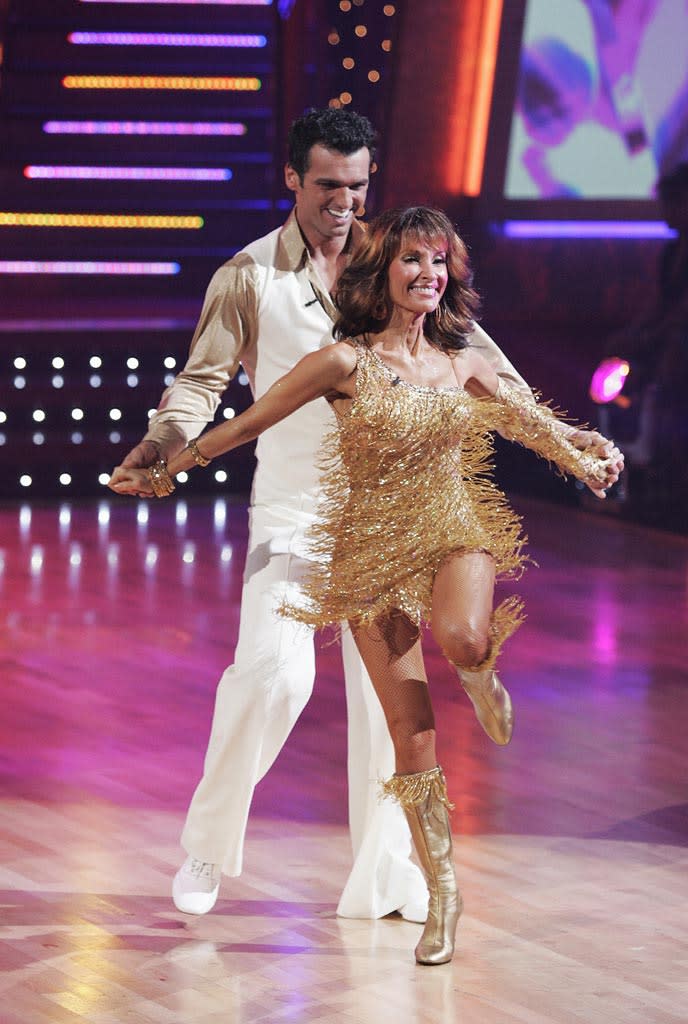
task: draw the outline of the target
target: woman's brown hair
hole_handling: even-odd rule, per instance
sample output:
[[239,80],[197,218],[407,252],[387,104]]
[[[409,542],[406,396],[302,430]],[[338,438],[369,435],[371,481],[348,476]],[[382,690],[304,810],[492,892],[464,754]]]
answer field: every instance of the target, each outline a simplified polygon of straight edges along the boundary
[[472,286],[472,276],[466,247],[448,218],[443,212],[429,207],[419,206],[386,211],[371,221],[364,239],[357,249],[351,262],[339,278],[335,298],[339,313],[333,331],[336,339],[379,333],[388,325],[392,312],[387,280],[389,265],[409,239],[435,244],[440,239],[447,252],[448,284],[436,311],[425,318],[424,333],[429,340],[443,350],[458,350],[465,347],[478,306],[478,297]]

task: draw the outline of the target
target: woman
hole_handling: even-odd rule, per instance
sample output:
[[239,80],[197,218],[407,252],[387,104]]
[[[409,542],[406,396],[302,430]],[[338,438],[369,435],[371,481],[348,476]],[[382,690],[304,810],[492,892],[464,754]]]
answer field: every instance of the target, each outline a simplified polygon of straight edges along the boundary
[[426,620],[448,660],[456,666],[483,728],[497,744],[509,742],[513,719],[511,701],[493,669],[499,650],[522,617],[520,602],[512,598],[493,611],[494,579],[519,572],[524,559],[519,521],[489,477],[492,430],[521,442],[587,483],[600,496],[617,475],[621,456],[613,447],[603,459],[597,449],[578,450],[571,439],[573,428],[502,381],[478,351],[466,345],[477,300],[471,287],[465,247],[444,214],[422,206],[383,214],[370,225],[367,238],[338,283],[336,343],[306,357],[242,415],[208,431],[166,465],[162,462],[148,470],[116,470],[109,486],[119,493],[167,495],[175,488],[171,477],[248,441],[307,402],[325,396],[338,418],[323,451],[324,505],[320,522],[312,529],[313,567],[298,601],[279,610],[315,628],[348,621],[383,708],[395,748],[396,773],[383,787],[404,806],[430,893],[429,916],[415,955],[420,964],[444,963],[452,958],[456,927],[462,904],[455,881],[445,782],[435,754],[435,726],[420,642],[420,622]]

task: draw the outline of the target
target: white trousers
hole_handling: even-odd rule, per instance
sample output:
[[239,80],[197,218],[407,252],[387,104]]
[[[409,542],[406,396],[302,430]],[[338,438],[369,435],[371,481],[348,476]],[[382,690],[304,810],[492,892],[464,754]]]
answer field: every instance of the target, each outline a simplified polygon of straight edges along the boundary
[[[203,774],[191,801],[181,841],[187,853],[201,860],[220,864],[224,873],[234,877],[241,873],[247,820],[255,786],[272,765],[312,693],[315,674],[313,631],[275,613],[283,597],[296,598],[298,584],[309,564],[298,554],[300,529],[264,511],[252,509],[251,530],[234,663],[226,669],[219,683]],[[394,772],[394,754],[383,712],[348,629],[342,639],[348,716],[349,815],[354,862],[336,911],[342,917],[379,918],[410,902],[421,904],[428,897],[420,870],[410,861],[411,841],[403,810],[393,801],[379,799],[379,781]]]

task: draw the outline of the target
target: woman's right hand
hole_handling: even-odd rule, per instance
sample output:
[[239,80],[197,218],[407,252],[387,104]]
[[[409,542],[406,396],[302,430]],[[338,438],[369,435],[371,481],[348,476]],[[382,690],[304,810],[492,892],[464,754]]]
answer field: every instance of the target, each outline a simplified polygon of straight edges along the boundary
[[144,469],[127,468],[123,466],[117,466],[113,472],[107,485],[110,489],[119,494],[128,494],[140,497],[152,497],[154,493],[149,472]]

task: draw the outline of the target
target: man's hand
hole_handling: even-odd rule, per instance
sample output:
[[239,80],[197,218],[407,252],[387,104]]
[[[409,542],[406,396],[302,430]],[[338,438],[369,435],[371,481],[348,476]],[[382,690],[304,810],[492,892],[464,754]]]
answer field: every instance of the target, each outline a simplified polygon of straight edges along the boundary
[[118,494],[130,494],[141,497],[152,497],[153,493],[148,474],[143,472],[162,457],[161,448],[157,443],[149,440],[143,440],[131,450],[119,466],[114,469],[107,486]]
[[134,447],[122,461],[121,467],[126,469],[130,468],[139,469],[148,468],[163,457],[160,446],[155,442],[148,440],[144,440]]
[[624,457],[621,451],[615,446],[613,441],[606,438],[597,431],[580,429],[572,431],[569,435],[569,440],[580,450],[588,451],[608,462],[607,473],[607,481],[604,489],[597,488],[591,484],[587,485],[595,496],[601,499],[606,498],[606,490],[615,484],[624,468]]

